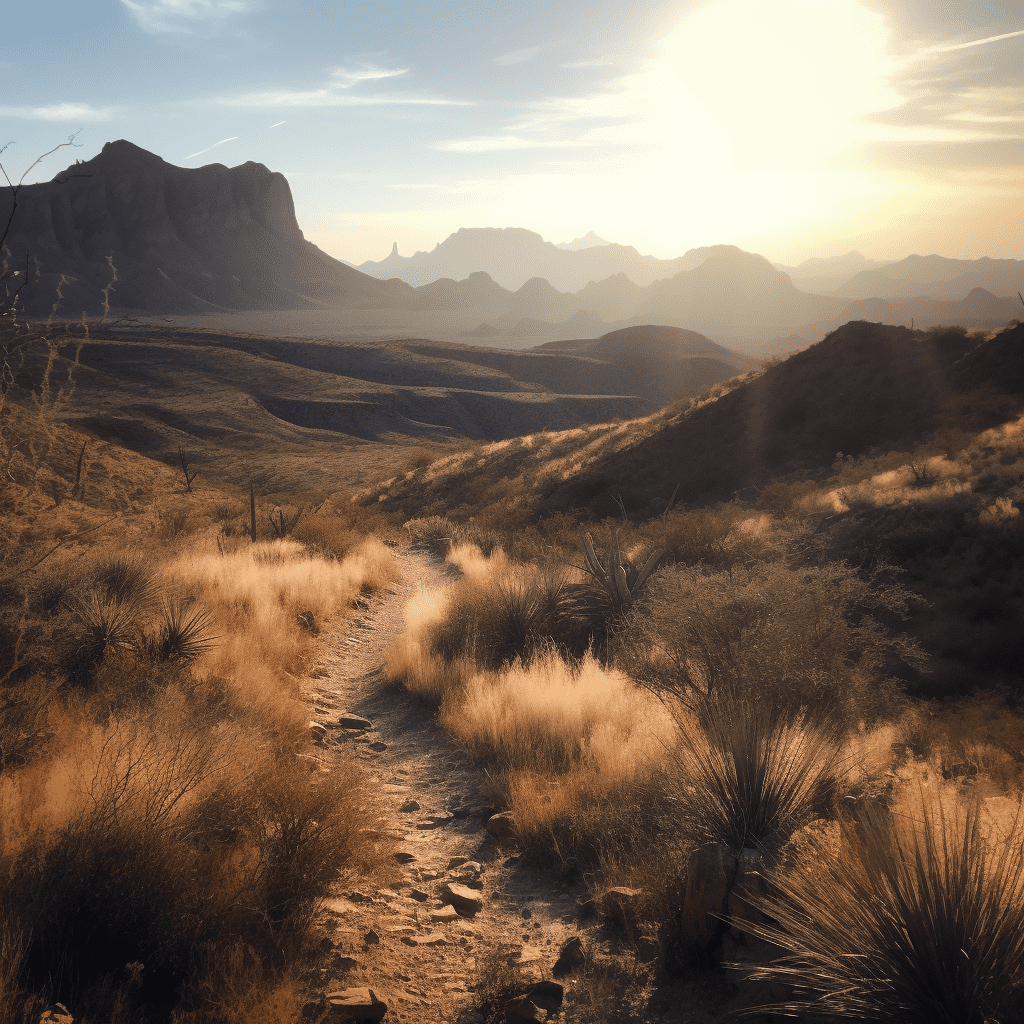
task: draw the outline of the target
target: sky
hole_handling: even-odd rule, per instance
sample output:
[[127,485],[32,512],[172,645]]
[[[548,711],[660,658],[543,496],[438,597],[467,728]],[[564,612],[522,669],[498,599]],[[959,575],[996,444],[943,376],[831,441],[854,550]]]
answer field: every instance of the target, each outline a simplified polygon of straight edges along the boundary
[[[461,227],[526,227],[557,243],[593,232],[665,259],[702,245],[733,244],[784,263],[859,250],[872,259],[897,259],[914,252],[965,258],[1024,257],[1024,0],[718,0],[429,2],[290,0],[36,0],[6,7],[0,39],[0,162],[12,180],[43,181],[122,137],[183,168],[257,161],[287,176],[304,235],[334,257],[354,262],[429,249]],[[34,159],[73,135],[75,141],[32,167]]]

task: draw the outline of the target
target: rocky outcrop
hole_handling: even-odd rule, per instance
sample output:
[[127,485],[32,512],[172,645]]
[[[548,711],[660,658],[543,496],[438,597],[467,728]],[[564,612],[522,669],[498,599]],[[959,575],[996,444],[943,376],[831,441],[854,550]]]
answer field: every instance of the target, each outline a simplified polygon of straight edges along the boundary
[[[102,307],[102,289],[111,279],[111,262],[118,272],[109,300],[114,307],[179,312],[251,309],[302,309],[344,305],[393,306],[407,302],[413,290],[399,282],[379,282],[326,255],[305,239],[297,223],[290,187],[284,176],[252,161],[232,169],[217,163],[194,169],[177,167],[125,140],[107,143],[94,159],[69,167],[47,183],[20,187],[6,244],[18,266],[30,252],[41,264],[42,278],[22,293],[27,312],[49,312],[61,274],[65,276],[63,310],[70,315]],[[0,223],[6,224],[15,201],[12,189],[0,192]]]

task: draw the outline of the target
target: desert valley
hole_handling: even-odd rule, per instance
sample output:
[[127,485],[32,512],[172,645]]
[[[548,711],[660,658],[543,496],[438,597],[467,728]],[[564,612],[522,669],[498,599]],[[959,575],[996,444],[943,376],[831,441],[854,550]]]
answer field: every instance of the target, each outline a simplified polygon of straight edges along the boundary
[[343,1020],[691,1024],[724,1020],[1024,1021],[1024,259],[841,256],[786,266],[726,243],[660,259],[591,235],[557,246],[527,228],[461,228],[431,250],[349,265],[304,238],[287,178],[258,163],[182,168],[122,139],[42,182],[0,191],[0,470],[0,1024],[332,1024]]

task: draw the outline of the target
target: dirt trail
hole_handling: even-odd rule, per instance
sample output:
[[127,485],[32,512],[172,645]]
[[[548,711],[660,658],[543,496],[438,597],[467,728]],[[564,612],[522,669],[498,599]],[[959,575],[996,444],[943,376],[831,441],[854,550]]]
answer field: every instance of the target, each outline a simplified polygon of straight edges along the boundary
[[[513,846],[499,846],[484,828],[493,811],[483,771],[453,746],[434,718],[433,711],[403,691],[382,684],[382,662],[388,646],[402,629],[405,604],[416,591],[442,586],[454,570],[425,551],[400,553],[403,569],[400,580],[387,592],[374,596],[361,616],[348,622],[328,646],[309,691],[312,718],[328,727],[327,752],[351,745],[379,802],[379,813],[397,844],[396,877],[388,888],[337,886],[319,919],[333,948],[312,987],[314,993],[367,985],[389,1004],[386,1020],[418,1024],[474,1020],[471,988],[479,979],[480,964],[496,946],[509,945],[535,978],[549,978],[560,949],[578,930],[577,890],[524,868]],[[470,885],[484,903],[475,916],[457,916],[440,892],[447,881]],[[365,717],[373,728],[356,731],[332,727],[343,712]]]

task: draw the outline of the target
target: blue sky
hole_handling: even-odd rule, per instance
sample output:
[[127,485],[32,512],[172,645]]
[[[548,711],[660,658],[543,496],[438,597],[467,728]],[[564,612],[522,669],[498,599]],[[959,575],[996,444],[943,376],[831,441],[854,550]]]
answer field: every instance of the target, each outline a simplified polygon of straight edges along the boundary
[[333,255],[356,262],[384,256],[396,240],[402,254],[429,248],[462,226],[525,226],[558,243],[594,230],[604,237],[668,258],[700,244],[733,243],[783,261],[860,249],[873,258],[932,251],[951,256],[1021,256],[1021,200],[1024,194],[1024,1],[868,0],[652,0],[646,3],[568,2],[437,3],[275,0],[39,0],[5,10],[0,45],[0,144],[11,143],[0,159],[12,179],[74,131],[79,149],[61,149],[31,171],[25,181],[47,180],[76,158],[89,159],[109,140],[125,138],[180,166],[257,161],[288,176],[305,235]]

